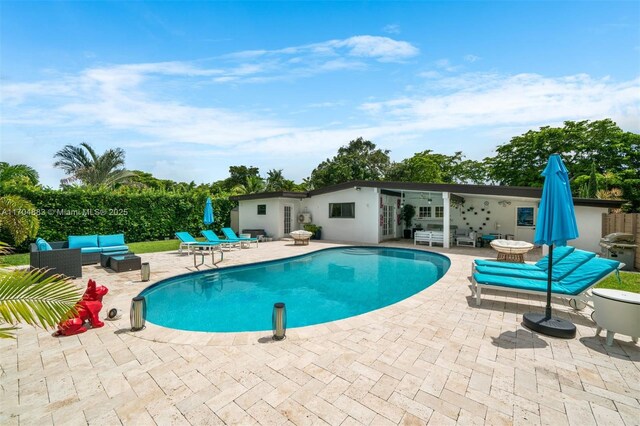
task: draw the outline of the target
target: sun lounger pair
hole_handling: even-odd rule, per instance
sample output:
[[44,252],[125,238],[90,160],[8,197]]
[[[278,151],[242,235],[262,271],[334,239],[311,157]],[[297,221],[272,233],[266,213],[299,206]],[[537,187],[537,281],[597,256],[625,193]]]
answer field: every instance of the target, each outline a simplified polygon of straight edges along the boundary
[[196,240],[190,233],[186,232],[176,232],[175,235],[180,241],[179,249],[179,253],[182,254],[183,250],[187,248],[187,253],[195,252],[195,249],[207,250],[212,251],[216,249],[221,249],[220,244],[213,242],[201,242]]
[[[617,272],[622,265],[618,261],[596,257],[595,253],[576,249],[573,247],[567,246],[556,248],[553,253],[552,284],[552,295],[572,299],[571,306],[575,308],[583,307],[591,299],[587,291],[613,272]],[[536,294],[546,294],[547,288],[548,266],[548,257],[544,257],[535,264],[510,263],[476,259],[472,265],[472,281],[477,305],[481,304],[481,288]]]
[[258,246],[258,238],[237,237],[234,231],[230,228],[223,228],[222,231],[225,235],[226,239],[221,239],[211,230],[205,230],[200,232],[205,238],[208,242],[221,244],[225,247],[229,248],[236,247],[242,248],[243,247],[250,247],[250,243],[254,243]]

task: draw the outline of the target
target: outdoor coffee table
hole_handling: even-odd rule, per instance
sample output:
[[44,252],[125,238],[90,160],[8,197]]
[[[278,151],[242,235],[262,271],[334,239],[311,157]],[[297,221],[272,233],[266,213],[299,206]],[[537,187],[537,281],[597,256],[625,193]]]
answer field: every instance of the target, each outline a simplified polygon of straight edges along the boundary
[[134,254],[122,254],[118,255],[109,256],[108,267],[117,273],[122,272],[136,270],[141,270],[141,258]]

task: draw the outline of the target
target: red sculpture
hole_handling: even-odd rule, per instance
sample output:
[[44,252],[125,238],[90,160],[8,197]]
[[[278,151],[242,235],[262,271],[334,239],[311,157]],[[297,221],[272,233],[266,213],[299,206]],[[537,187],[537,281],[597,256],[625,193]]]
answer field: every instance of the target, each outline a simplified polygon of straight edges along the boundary
[[83,333],[88,330],[85,326],[85,320],[89,322],[92,328],[98,328],[104,326],[104,322],[100,321],[99,317],[99,313],[103,306],[102,302],[103,296],[108,293],[108,288],[103,286],[97,286],[95,281],[90,279],[88,283],[87,288],[81,300],[75,306],[77,313],[75,317],[58,323],[58,331],[54,334],[68,336]]

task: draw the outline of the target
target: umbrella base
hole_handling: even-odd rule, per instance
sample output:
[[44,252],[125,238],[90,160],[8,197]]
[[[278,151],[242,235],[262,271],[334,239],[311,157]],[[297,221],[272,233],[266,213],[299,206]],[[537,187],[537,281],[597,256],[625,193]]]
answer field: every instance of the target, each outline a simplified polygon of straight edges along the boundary
[[531,330],[545,335],[562,338],[570,339],[576,337],[576,328],[574,324],[569,321],[558,318],[550,317],[546,317],[546,315],[542,313],[527,313],[523,315],[523,325]]

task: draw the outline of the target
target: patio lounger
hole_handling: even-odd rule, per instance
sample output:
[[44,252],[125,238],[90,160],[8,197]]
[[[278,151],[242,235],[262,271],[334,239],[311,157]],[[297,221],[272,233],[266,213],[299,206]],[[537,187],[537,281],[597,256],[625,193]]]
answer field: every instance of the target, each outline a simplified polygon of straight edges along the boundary
[[226,238],[230,240],[237,240],[241,242],[242,243],[246,243],[249,247],[251,242],[255,242],[257,248],[258,246],[258,238],[244,237],[240,237],[236,235],[234,231],[230,228],[222,228],[222,231]]
[[[552,296],[569,298],[586,304],[591,298],[587,291],[613,272],[618,270],[622,266],[620,262],[609,259],[597,258],[595,255],[558,280],[552,281]],[[546,279],[497,275],[477,272],[472,275],[473,289],[476,299],[476,305],[481,305],[481,289],[484,288],[533,294],[545,295],[547,290],[547,283]],[[571,306],[577,307],[579,305],[575,304]]]
[[181,241],[179,248],[179,253],[182,253],[183,248],[187,248],[187,253],[195,253],[196,248],[203,250],[208,250],[212,252],[217,248],[220,249],[220,243],[212,242],[200,242],[196,240],[190,233],[186,232],[176,232],[175,234],[177,238]]
[[190,246],[199,242],[188,232],[176,232],[175,235],[180,241],[179,249],[179,253],[182,254],[183,249],[186,248],[188,253],[190,250]]
[[219,244],[224,248],[230,249],[234,247],[239,248],[241,247],[241,242],[238,240],[234,240],[226,239],[224,240],[219,238],[215,232],[211,230],[202,230],[201,233],[209,243],[215,243]]
[[[580,266],[596,256],[595,253],[581,250],[574,250],[573,252],[554,263],[552,274],[552,281],[560,281]],[[518,269],[504,268],[496,266],[491,266],[479,265],[475,267],[475,272],[483,274],[509,276],[518,278],[541,279],[546,281],[548,277],[548,270],[534,265],[533,268],[523,269]]]

